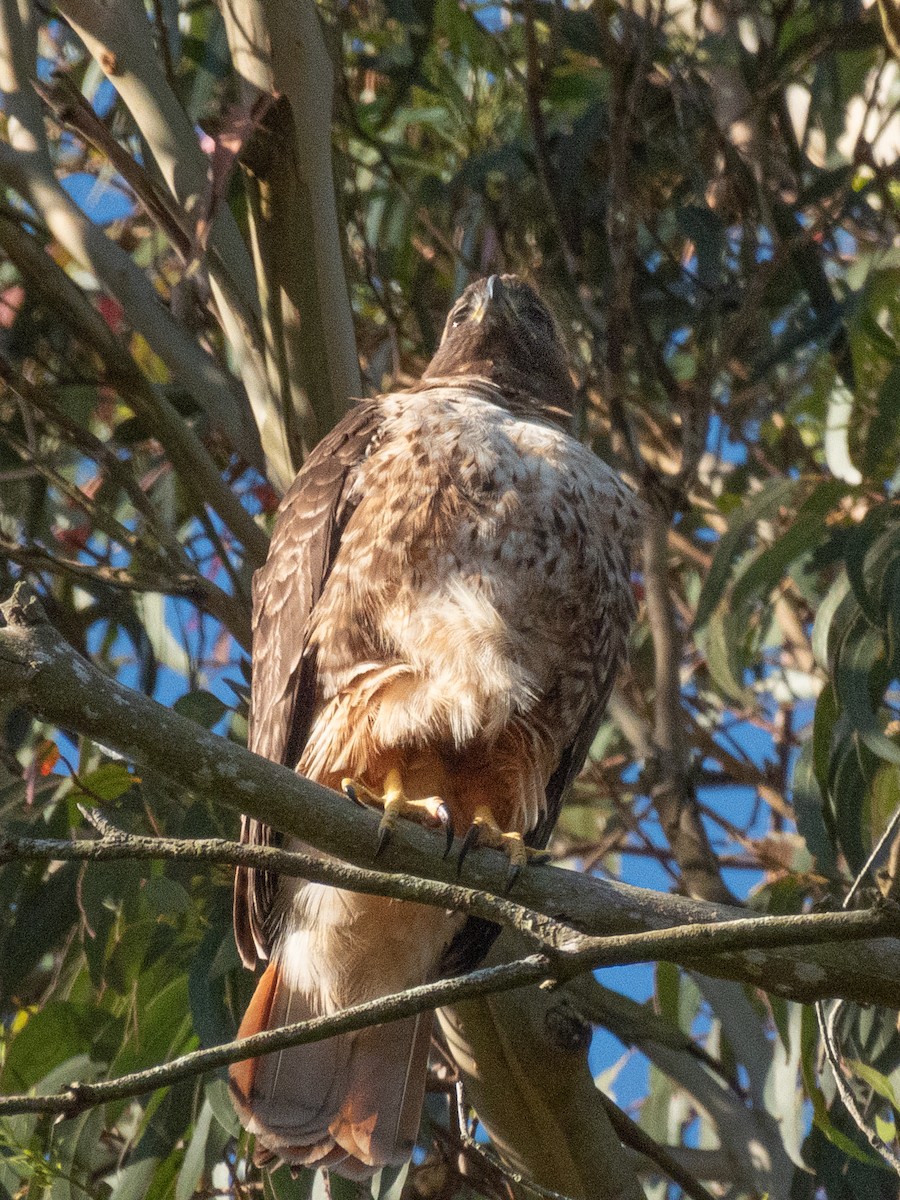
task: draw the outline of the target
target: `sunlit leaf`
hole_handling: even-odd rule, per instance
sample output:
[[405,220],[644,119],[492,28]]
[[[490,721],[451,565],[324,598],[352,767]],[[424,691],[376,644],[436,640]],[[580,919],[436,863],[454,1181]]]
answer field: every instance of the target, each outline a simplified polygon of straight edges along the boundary
[[127,764],[119,762],[107,762],[85,775],[79,775],[79,780],[74,781],[73,794],[75,798],[89,805],[93,802],[111,802],[117,800],[135,784],[140,782],[140,777],[134,774]]

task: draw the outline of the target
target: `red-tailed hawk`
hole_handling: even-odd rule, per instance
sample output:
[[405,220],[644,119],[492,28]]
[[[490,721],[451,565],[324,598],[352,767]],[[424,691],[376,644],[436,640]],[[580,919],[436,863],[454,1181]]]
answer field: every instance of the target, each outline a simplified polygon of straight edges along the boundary
[[[324,785],[385,803],[384,829],[405,814],[432,824],[447,819],[458,836],[477,826],[479,841],[502,846],[517,865],[525,858],[521,842],[543,847],[557,818],[563,792],[584,762],[623,657],[632,613],[629,554],[638,519],[638,501],[612,470],[566,432],[574,396],[564,350],[552,317],[532,288],[513,276],[491,276],[468,287],[449,314],[440,347],[418,387],[359,403],[311,454],[281,506],[267,563],[255,578],[250,747]],[[235,931],[243,963],[267,962],[239,1035],[326,1014],[438,977],[451,939],[467,941],[462,919],[440,910],[238,869],[235,886]],[[256,1137],[258,1159],[328,1167],[355,1180],[409,1157],[417,1136],[431,1028],[429,1014],[242,1062],[231,1069],[232,1092],[243,1123]],[[243,840],[268,843],[272,831],[245,819]]]

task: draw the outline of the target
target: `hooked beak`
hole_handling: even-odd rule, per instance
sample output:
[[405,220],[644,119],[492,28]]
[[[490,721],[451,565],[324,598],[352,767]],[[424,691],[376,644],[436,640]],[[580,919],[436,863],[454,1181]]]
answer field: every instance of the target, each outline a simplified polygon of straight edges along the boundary
[[508,298],[500,276],[494,273],[487,280],[484,297],[470,318],[478,323],[483,321],[488,312],[506,303]]

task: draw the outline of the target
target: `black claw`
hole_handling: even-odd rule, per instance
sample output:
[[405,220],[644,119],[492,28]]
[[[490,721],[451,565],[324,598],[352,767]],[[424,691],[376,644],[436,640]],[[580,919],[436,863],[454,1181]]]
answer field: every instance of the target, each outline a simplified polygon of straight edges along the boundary
[[344,794],[353,802],[363,808],[362,802],[360,800],[355,787],[350,783],[345,783],[342,787]]
[[379,835],[377,845],[374,856],[377,860],[391,842],[393,837],[393,831],[391,827],[383,824],[379,828]]
[[521,872],[521,866],[511,862],[507,877],[505,884],[505,892],[508,893],[511,891]]
[[479,834],[479,829],[478,825],[473,823],[469,828],[464,837],[457,862],[457,874],[461,873],[464,862],[470,850],[477,845]]
[[448,856],[453,845],[454,833],[451,815],[446,805],[442,803],[437,810],[438,819],[445,835],[446,842],[443,857],[445,860]]

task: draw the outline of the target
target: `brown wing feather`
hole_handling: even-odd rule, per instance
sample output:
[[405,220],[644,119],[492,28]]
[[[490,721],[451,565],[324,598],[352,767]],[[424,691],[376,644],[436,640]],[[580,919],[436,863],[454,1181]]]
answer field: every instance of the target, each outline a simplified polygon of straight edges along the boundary
[[[310,615],[320,596],[354,505],[347,498],[353,470],[362,461],[379,427],[381,411],[376,403],[367,402],[357,405],[313,450],[282,502],[266,564],[255,574],[253,590],[253,648],[249,748],[270,760],[294,767],[299,759],[308,736],[315,694],[316,664],[305,637]],[[276,877],[265,872],[239,867],[235,874],[234,919],[236,941],[243,962],[249,967],[268,955],[268,921],[275,895]],[[277,835],[261,822],[243,817],[240,841],[250,844],[272,845]]]
[[605,674],[596,702],[584,720],[574,741],[565,748],[559,763],[546,788],[546,813],[542,821],[526,838],[527,844],[539,848],[546,847],[558,819],[564,797],[568,789],[583,768],[604,716],[607,703],[621,664],[617,659],[612,669]]

